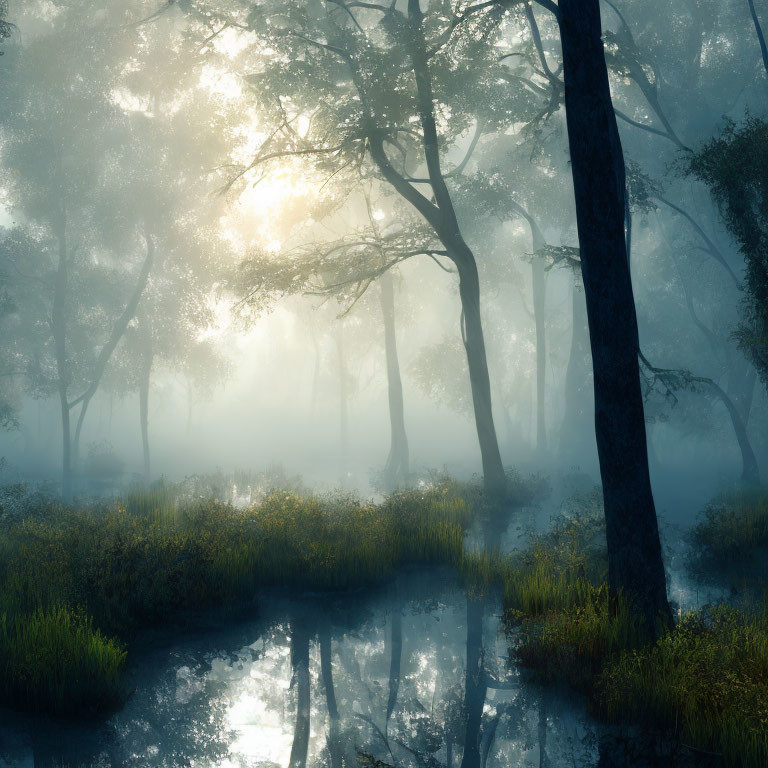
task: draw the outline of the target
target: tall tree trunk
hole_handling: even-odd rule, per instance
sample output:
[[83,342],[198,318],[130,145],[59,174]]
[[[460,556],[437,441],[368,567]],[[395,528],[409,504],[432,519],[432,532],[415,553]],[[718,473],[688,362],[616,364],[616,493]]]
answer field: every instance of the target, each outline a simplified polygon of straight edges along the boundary
[[746,425],[740,414],[739,410],[734,402],[718,384],[710,380],[709,383],[716,396],[723,402],[730,416],[742,457],[742,482],[748,485],[757,486],[760,481],[759,467],[747,432]]
[[149,397],[151,374],[154,359],[154,355],[151,322],[149,317],[145,311],[140,318],[141,346],[141,351],[139,391],[139,412],[142,443],[144,480],[145,484],[149,482],[151,471],[148,415],[149,411]]
[[342,482],[347,483],[349,448],[348,419],[348,381],[344,343],[343,326],[340,325],[335,337],[337,350],[337,357],[339,377],[339,428]]
[[398,356],[395,323],[394,288],[391,272],[387,271],[380,278],[382,308],[384,327],[389,409],[391,433],[391,445],[385,469],[385,486],[390,490],[407,485],[409,473],[409,448],[405,426],[404,411],[403,390]]
[[57,235],[59,255],[52,307],[51,325],[54,342],[57,370],[57,388],[59,397],[62,423],[62,497],[66,503],[72,500],[71,436],[70,407],[68,397],[68,389],[71,377],[66,349],[67,326],[66,319],[66,308],[68,284],[68,255],[66,229],[66,214],[62,209]]
[[466,658],[465,699],[466,727],[464,749],[460,768],[481,768],[480,730],[487,689],[484,667],[483,634],[483,598],[467,597],[467,629]]
[[537,437],[537,451],[541,454],[546,453],[547,445],[545,422],[546,363],[546,342],[545,319],[546,291],[546,275],[545,266],[542,259],[536,257],[532,264],[533,303],[536,337],[536,359]]
[[[422,25],[423,15],[418,0],[408,0],[409,48],[416,82],[420,120],[423,134],[422,142],[434,203],[415,189],[391,164],[384,149],[384,133],[370,125],[368,139],[371,156],[387,182],[424,217],[446,248],[447,254],[456,265],[459,273],[464,335],[476,423],[481,452],[485,488],[489,496],[502,497],[507,487],[492,416],[489,374],[481,321],[479,281],[475,256],[463,240],[455,211],[441,168],[427,47]],[[368,111],[366,85],[351,58],[348,63],[365,107]],[[369,122],[373,123],[373,116],[368,114]]]
[[304,619],[293,619],[291,633],[291,660],[294,678],[297,689],[297,711],[293,742],[289,762],[289,768],[306,768],[310,731],[310,688],[309,665],[309,632]]
[[[547,443],[545,417],[546,371],[547,350],[546,341],[546,283],[547,273],[543,259],[535,256],[532,265],[532,281],[533,303],[536,339],[536,436],[537,450],[542,454],[546,451]],[[546,246],[545,238],[535,218],[522,206],[515,201],[511,201],[511,207],[525,219],[529,225],[531,232],[532,247],[534,255]]]
[[83,423],[91,401],[97,391],[108,363],[114,351],[136,313],[139,302],[148,281],[150,272],[154,262],[155,252],[154,242],[149,234],[145,235],[147,251],[136,285],[122,313],[115,323],[108,339],[100,351],[95,363],[94,371],[90,382],[85,392],[69,404],[70,409],[79,403],[81,406],[75,436],[74,446],[75,468],[79,457],[80,437]]
[[80,469],[80,450],[82,429],[85,418],[89,408],[92,397],[88,397],[81,402],[75,429],[74,435],[72,439],[71,456],[71,462],[73,470],[77,475]]
[[559,9],[567,123],[577,219],[594,373],[596,437],[603,489],[609,564],[609,583],[614,594],[622,592],[645,618],[650,632],[657,631],[659,618],[666,625],[673,623],[668,601],[657,519],[649,475],[644,413],[639,371],[639,336],[624,233],[625,170],[621,146],[612,105],[602,39],[599,0],[560,0]]
[[485,489],[493,498],[502,498],[506,490],[506,478],[503,467],[493,418],[490,381],[480,308],[479,278],[474,258],[469,251],[469,258],[465,257],[456,259],[460,282],[459,289],[462,307],[462,337],[467,358],[476,426],[481,453]]

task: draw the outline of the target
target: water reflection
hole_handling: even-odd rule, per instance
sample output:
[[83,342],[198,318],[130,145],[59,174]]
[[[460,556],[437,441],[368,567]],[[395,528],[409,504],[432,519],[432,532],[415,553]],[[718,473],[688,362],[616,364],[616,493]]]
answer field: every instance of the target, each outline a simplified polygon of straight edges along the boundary
[[0,738],[0,764],[48,768],[55,765],[150,766],[219,766],[226,768],[258,766],[352,768],[362,765],[425,768],[490,768],[494,766],[596,766],[601,759],[600,734],[578,701],[533,686],[507,665],[507,646],[499,627],[498,601],[468,600],[457,587],[446,587],[446,575],[407,575],[387,591],[363,600],[274,602],[262,608],[265,619],[225,631],[197,636],[177,646],[143,653],[133,675],[134,691],[123,710],[104,723],[53,723],[6,716]]

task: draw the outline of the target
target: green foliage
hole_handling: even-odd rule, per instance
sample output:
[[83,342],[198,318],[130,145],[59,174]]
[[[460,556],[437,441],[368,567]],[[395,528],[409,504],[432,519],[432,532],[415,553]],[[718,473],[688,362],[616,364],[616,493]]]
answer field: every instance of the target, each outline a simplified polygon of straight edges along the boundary
[[746,261],[746,280],[743,304],[743,321],[739,329],[740,345],[751,359],[760,373],[763,383],[768,387],[768,121],[749,116],[739,125],[731,121],[727,122],[721,135],[703,146],[687,160],[684,171],[706,183],[718,205],[727,228],[738,243]]
[[676,629],[651,646],[623,653],[605,666],[597,682],[595,693],[595,705],[603,716],[613,720],[627,719],[674,732],[687,743],[722,754],[725,765],[757,766],[768,765],[768,614],[750,616],[733,608],[717,607],[685,616]]
[[[546,682],[562,681],[588,696],[593,713],[606,719],[627,721],[667,732],[698,749],[720,753],[727,765],[763,766],[768,758],[768,611],[757,615],[730,607],[709,608],[684,616],[679,625],[653,642],[625,599],[611,596],[604,581],[605,561],[600,540],[603,536],[595,498],[583,495],[574,501],[579,514],[556,523],[551,532],[533,539],[532,547],[505,571],[505,619],[513,657]],[[693,536],[708,564],[731,561],[732,556],[748,557],[758,540],[765,541],[768,515],[764,495],[733,493],[723,496],[707,510],[707,520],[698,527]]]
[[691,534],[693,553],[690,564],[698,576],[710,575],[731,577],[733,585],[744,582],[751,582],[764,588],[768,575],[765,555],[768,550],[768,493],[764,490],[732,490],[718,496],[704,511],[704,518],[693,530]]
[[228,609],[252,599],[257,589],[278,588],[293,591],[349,589],[383,581],[402,565],[410,563],[459,566],[464,554],[464,530],[473,520],[468,504],[457,495],[457,488],[446,484],[427,491],[399,493],[378,506],[347,498],[302,497],[288,492],[272,492],[262,503],[243,512],[216,501],[180,501],[172,489],[162,488],[132,494],[116,504],[76,509],[43,502],[22,521],[7,520],[0,548],[0,654],[0,688],[13,705],[38,711],[75,712],[118,702],[118,678],[126,655],[119,644],[101,633],[129,640],[143,627],[181,625],[199,612],[215,608]]
[[61,606],[52,606],[21,615],[0,614],[0,702],[33,710],[65,715],[82,711],[96,713],[101,709],[113,707],[120,699],[120,675],[127,655],[120,644],[103,636],[93,625],[93,620],[80,611]]

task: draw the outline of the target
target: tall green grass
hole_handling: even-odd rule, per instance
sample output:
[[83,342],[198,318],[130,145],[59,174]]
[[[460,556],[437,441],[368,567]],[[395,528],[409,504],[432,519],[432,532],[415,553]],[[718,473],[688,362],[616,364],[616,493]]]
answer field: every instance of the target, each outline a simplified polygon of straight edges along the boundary
[[630,720],[672,731],[685,742],[722,755],[724,764],[758,768],[768,765],[768,613],[749,614],[734,608],[721,606],[686,615],[677,627],[654,645],[623,653],[605,665],[596,683],[593,699],[600,714],[612,720]]
[[100,709],[113,707],[120,699],[120,675],[126,659],[125,650],[115,641],[105,637],[94,627],[92,618],[79,611],[62,606],[39,608],[27,615],[12,616],[0,613],[0,702],[34,710],[42,710],[59,714],[69,714],[77,712],[96,712]]
[[117,701],[116,684],[125,656],[121,643],[129,642],[142,627],[185,625],[198,613],[217,608],[226,609],[252,601],[259,589],[276,588],[292,591],[344,590],[382,582],[407,563],[459,566],[464,556],[464,532],[473,520],[472,511],[453,486],[442,485],[425,492],[402,492],[375,506],[349,498],[321,498],[285,492],[269,494],[263,502],[243,512],[221,502],[181,499],[170,488],[134,493],[114,503],[74,509],[49,502],[30,512],[24,520],[5,525],[0,540],[0,614],[2,619],[0,687],[11,704],[36,711],[73,711]]

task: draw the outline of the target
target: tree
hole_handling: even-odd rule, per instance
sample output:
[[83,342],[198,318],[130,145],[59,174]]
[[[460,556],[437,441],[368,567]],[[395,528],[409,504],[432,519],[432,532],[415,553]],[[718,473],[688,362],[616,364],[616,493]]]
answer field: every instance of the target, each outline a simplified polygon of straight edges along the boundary
[[740,347],[752,361],[759,372],[764,385],[768,388],[768,121],[748,116],[742,124],[727,123],[721,135],[704,144],[695,154],[686,159],[685,171],[707,184],[720,209],[724,223],[738,244],[747,266],[742,307],[743,318],[738,334]]
[[[505,481],[491,408],[491,392],[480,309],[480,284],[475,256],[462,235],[440,155],[448,149],[447,143],[472,120],[472,104],[466,104],[467,80],[476,63],[467,54],[470,49],[488,71],[483,81],[490,85],[499,66],[485,41],[495,28],[495,19],[485,14],[459,56],[448,43],[460,17],[449,2],[437,3],[424,15],[418,3],[411,1],[403,12],[392,5],[365,4],[353,9],[342,4],[286,6],[279,1],[255,6],[244,24],[261,38],[261,49],[273,52],[261,56],[261,72],[251,77],[255,94],[266,115],[273,115],[272,130],[254,160],[241,170],[244,174],[286,155],[314,157],[318,167],[336,175],[349,166],[360,167],[368,158],[375,172],[424,218],[457,270],[462,311],[462,328],[486,487],[493,496],[503,492]],[[453,109],[447,136],[439,137],[435,106],[448,114],[447,104]],[[520,104],[521,86],[510,87],[512,105]],[[415,177],[409,168],[426,165],[427,177]],[[403,165],[392,161],[387,146],[401,153]],[[302,117],[309,127],[302,135],[294,127]],[[425,196],[415,187],[424,183],[430,191]],[[481,101],[481,93],[475,90],[471,99]],[[522,102],[529,107],[531,99],[525,95]]]
[[624,160],[612,105],[602,40],[599,1],[562,0],[558,8],[563,57],[566,114],[574,187],[581,258],[593,361],[597,442],[603,488],[611,588],[633,600],[652,632],[660,617],[665,625],[671,622],[655,507],[650,482],[638,358],[639,338],[624,230],[625,192]]

